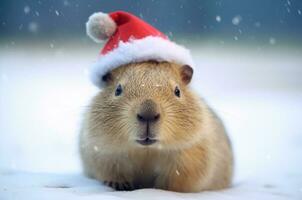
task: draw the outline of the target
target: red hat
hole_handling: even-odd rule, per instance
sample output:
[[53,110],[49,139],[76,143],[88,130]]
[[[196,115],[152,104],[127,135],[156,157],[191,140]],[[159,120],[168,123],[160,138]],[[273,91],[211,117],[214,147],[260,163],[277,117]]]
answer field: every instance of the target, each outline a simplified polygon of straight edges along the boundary
[[107,41],[100,53],[98,60],[95,65],[91,69],[91,81],[98,87],[102,88],[104,84],[102,80],[102,76],[114,69],[122,65],[131,63],[151,60],[166,61],[184,65],[186,64],[193,67],[193,62],[189,50],[177,44],[170,41],[168,37],[152,26],[133,15],[129,13],[121,11],[117,11],[109,14],[101,13],[95,13],[89,17],[86,27],[87,34],[96,42],[101,42],[107,39]]

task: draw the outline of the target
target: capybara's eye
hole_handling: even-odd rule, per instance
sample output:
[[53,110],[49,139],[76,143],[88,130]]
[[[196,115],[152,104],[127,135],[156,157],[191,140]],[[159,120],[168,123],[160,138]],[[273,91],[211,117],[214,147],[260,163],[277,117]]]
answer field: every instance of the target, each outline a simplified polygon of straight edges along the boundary
[[175,91],[174,89],[174,94],[178,97],[180,97],[180,91],[178,87],[176,85]]
[[120,96],[122,93],[123,92],[121,84],[119,84],[116,89],[115,92],[115,96]]

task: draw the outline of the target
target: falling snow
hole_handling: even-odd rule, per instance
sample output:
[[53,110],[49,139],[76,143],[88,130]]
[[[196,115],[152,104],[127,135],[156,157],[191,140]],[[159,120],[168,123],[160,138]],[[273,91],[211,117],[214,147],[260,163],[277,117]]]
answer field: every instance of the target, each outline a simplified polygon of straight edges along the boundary
[[242,20],[242,17],[239,15],[235,16],[232,20],[232,24],[235,25],[239,25]]
[[178,170],[175,171],[178,176],[180,175],[180,174]]
[[94,145],[96,146],[93,147],[94,151],[98,152],[99,150],[98,146]]
[[69,6],[70,4],[68,0],[64,0],[63,3],[64,6]]
[[29,6],[25,6],[24,9],[24,13],[27,14],[30,12],[30,7]]
[[290,8],[287,8],[287,12],[290,13],[291,12]]
[[299,10],[297,11],[300,16],[302,12],[301,11],[301,10]]
[[216,20],[217,22],[221,22],[221,20],[222,20],[220,16],[216,16]]
[[276,43],[276,39],[272,37],[270,39],[269,37],[269,42],[271,45],[275,45]]
[[291,2],[288,0],[287,0],[287,4],[290,6],[291,6]]
[[55,10],[55,13],[58,17],[60,14],[58,10]]
[[28,26],[28,28],[29,32],[33,33],[37,33],[38,31],[38,24],[35,22],[30,22]]

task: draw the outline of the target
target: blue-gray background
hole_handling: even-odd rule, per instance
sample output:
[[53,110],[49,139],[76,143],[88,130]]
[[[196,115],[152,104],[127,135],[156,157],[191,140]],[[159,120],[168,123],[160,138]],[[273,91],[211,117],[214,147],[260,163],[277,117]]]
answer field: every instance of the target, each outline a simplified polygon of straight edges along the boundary
[[[56,38],[65,36],[70,37],[85,36],[84,24],[91,13],[99,11],[108,12],[119,10],[125,10],[133,13],[147,21],[171,37],[178,35],[189,35],[196,38],[214,37],[227,40],[233,40],[234,36],[237,36],[239,41],[265,42],[270,37],[277,38],[284,37],[288,40],[301,40],[302,30],[302,1],[300,0],[199,0],[190,1],[182,0],[154,0],[150,1],[116,0],[105,1],[87,0],[83,1],[77,0],[11,0],[2,0],[0,3],[1,37],[39,37]],[[235,25],[231,22],[235,17],[239,18],[239,24]]]

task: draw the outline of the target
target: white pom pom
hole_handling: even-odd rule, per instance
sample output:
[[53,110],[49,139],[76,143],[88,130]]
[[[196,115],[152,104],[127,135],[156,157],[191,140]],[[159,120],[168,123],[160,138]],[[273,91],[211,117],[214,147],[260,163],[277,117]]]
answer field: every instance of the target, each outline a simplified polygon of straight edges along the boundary
[[86,31],[88,36],[96,42],[102,42],[102,41],[107,39],[111,36],[113,35],[116,30],[116,25],[112,18],[107,14],[100,12],[99,13],[95,13],[89,17],[89,19],[87,23],[86,24]]

